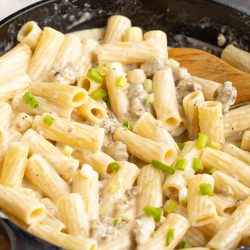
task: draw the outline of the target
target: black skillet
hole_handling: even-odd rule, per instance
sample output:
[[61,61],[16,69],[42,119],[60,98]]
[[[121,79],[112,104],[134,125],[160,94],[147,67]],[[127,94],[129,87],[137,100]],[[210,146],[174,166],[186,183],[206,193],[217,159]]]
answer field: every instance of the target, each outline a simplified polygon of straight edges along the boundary
[[[217,47],[217,38],[218,34],[223,33],[227,38],[227,43],[233,42],[238,46],[246,50],[250,51],[250,4],[249,0],[215,0],[211,1],[205,0],[101,0],[47,0],[32,5],[12,15],[0,22],[0,55],[15,45],[17,32],[26,21],[33,20],[38,22],[41,27],[50,26],[63,32],[69,32],[94,27],[100,27],[105,25],[108,16],[115,14],[122,14],[128,16],[132,21],[134,25],[142,27],[146,30],[155,29],[162,29],[168,33],[169,46],[184,47],[196,47],[208,50],[218,55],[221,49]],[[10,239],[12,250],[55,250],[61,249],[45,242],[29,234],[16,226],[8,220],[2,218],[0,222],[5,229]],[[250,246],[241,248],[243,250],[250,250]],[[88,14],[83,18],[85,12],[89,13]]]

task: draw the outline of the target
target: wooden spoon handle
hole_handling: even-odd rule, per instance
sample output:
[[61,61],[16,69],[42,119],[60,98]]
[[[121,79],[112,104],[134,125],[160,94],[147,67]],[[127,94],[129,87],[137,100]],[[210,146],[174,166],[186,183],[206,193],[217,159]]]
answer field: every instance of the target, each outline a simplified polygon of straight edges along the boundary
[[169,57],[174,59],[180,62],[181,66],[186,67],[192,75],[222,83],[226,81],[231,81],[236,88],[238,93],[236,103],[247,102],[245,101],[250,101],[250,74],[241,71],[231,66],[217,57],[209,53],[200,50],[187,48],[178,48],[174,49],[169,49]]

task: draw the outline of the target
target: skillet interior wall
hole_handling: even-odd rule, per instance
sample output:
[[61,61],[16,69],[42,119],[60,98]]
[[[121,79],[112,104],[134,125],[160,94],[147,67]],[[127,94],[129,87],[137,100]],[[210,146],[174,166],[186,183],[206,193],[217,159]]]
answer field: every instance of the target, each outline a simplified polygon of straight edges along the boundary
[[[192,37],[216,46],[218,33],[224,33],[228,39],[227,43],[233,42],[238,46],[246,50],[250,51],[250,16],[239,12],[229,7],[224,6],[213,1],[203,0],[157,0],[153,1],[147,0],[86,0],[51,0],[47,1],[43,1],[39,4],[34,4],[32,8],[19,11],[18,15],[14,15],[0,22],[0,54],[1,54],[13,47],[16,41],[16,35],[21,26],[27,21],[34,20],[38,22],[40,26],[51,26],[63,32],[67,32],[94,27],[100,27],[105,25],[107,17],[116,13],[125,15],[132,19],[133,25],[137,25],[142,27],[146,30],[153,29],[161,29],[167,32],[170,46],[183,47],[197,47],[197,44],[190,43],[188,37]],[[221,50],[211,48],[217,55]]]

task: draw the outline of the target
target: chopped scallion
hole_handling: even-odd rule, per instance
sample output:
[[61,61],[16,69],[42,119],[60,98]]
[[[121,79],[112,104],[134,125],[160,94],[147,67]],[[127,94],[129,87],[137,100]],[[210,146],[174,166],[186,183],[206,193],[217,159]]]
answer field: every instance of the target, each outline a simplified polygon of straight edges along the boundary
[[63,153],[68,156],[71,156],[73,152],[73,148],[67,145],[65,145],[63,149]]
[[114,221],[114,225],[113,223],[114,227],[115,227],[119,225],[120,221],[120,219],[119,218],[115,218]]
[[112,170],[113,173],[118,172],[121,168],[120,164],[117,162],[113,162],[109,164],[109,166]]
[[204,169],[201,159],[197,158],[193,158],[193,169],[196,171],[200,171],[204,170]]
[[98,83],[102,83],[104,82],[104,78],[96,69],[92,68],[90,68],[87,73],[87,77],[94,81],[94,82]]
[[162,171],[172,175],[173,174],[175,173],[175,169],[161,162],[156,160],[152,160],[151,165],[155,168],[162,170]]
[[52,116],[48,115],[47,115],[43,118],[43,122],[49,126],[51,126],[53,124],[54,120],[54,118]]
[[208,146],[213,149],[218,150],[220,149],[220,144],[213,141],[211,141]]
[[110,100],[108,95],[106,96],[105,97],[104,95],[103,100],[107,105],[109,108],[111,105]]
[[35,109],[39,107],[39,104],[37,100],[32,94],[31,92],[26,92],[23,96],[23,101],[29,105],[32,109]]
[[171,199],[165,209],[166,212],[169,213],[173,213],[176,208],[178,204],[176,201],[172,200]]
[[98,73],[103,76],[105,76],[107,74],[108,70],[103,64],[100,64],[97,68]]
[[152,217],[155,221],[155,222],[159,222],[161,218],[162,214],[162,209],[160,208],[158,208],[147,205],[144,209],[143,209],[145,213],[148,217]]
[[175,168],[179,170],[185,170],[186,166],[188,162],[188,160],[183,158],[181,159],[177,159],[176,163]]
[[116,81],[116,85],[121,88],[122,88],[126,87],[127,83],[127,81],[125,77],[121,76],[119,76]]
[[199,133],[198,138],[196,144],[197,148],[202,149],[206,146],[208,137],[205,135],[201,133]]
[[210,167],[207,171],[208,174],[213,174],[216,170],[216,168],[214,167]]
[[177,143],[178,146],[181,151],[184,147],[186,145],[184,144],[186,143]]
[[145,79],[143,83],[144,89],[148,92],[152,92],[152,80],[150,79]]
[[204,195],[213,196],[213,188],[211,184],[207,183],[203,183],[199,185],[199,191],[201,195]]
[[122,124],[122,127],[129,129],[128,130],[132,131],[132,126],[128,121],[124,121]]
[[90,97],[94,99],[94,100],[98,100],[107,96],[107,92],[103,89],[98,89],[94,91],[90,94]]
[[154,93],[150,94],[147,96],[146,103],[148,104],[152,104],[154,101],[154,94],[152,94]]
[[190,242],[183,241],[179,244],[179,248],[183,249],[188,248],[192,248],[192,244],[188,243]]
[[169,246],[170,245],[174,238],[174,228],[169,228],[169,229],[166,236],[166,244],[164,245]]
[[117,192],[121,187],[121,185],[119,181],[119,180],[115,181],[114,181],[110,188],[110,192],[113,193]]

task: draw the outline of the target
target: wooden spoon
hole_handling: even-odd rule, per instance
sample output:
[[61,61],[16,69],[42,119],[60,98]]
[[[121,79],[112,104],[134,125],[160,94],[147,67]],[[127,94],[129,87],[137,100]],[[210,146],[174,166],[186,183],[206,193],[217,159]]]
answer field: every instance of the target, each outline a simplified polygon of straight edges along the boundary
[[237,90],[237,98],[236,103],[240,103],[250,101],[250,74],[241,71],[231,66],[219,58],[211,54],[201,50],[189,48],[174,48],[169,50],[169,58],[173,58],[181,64],[181,66],[186,67],[191,75],[215,81],[219,83],[223,83],[226,81],[231,81]]

